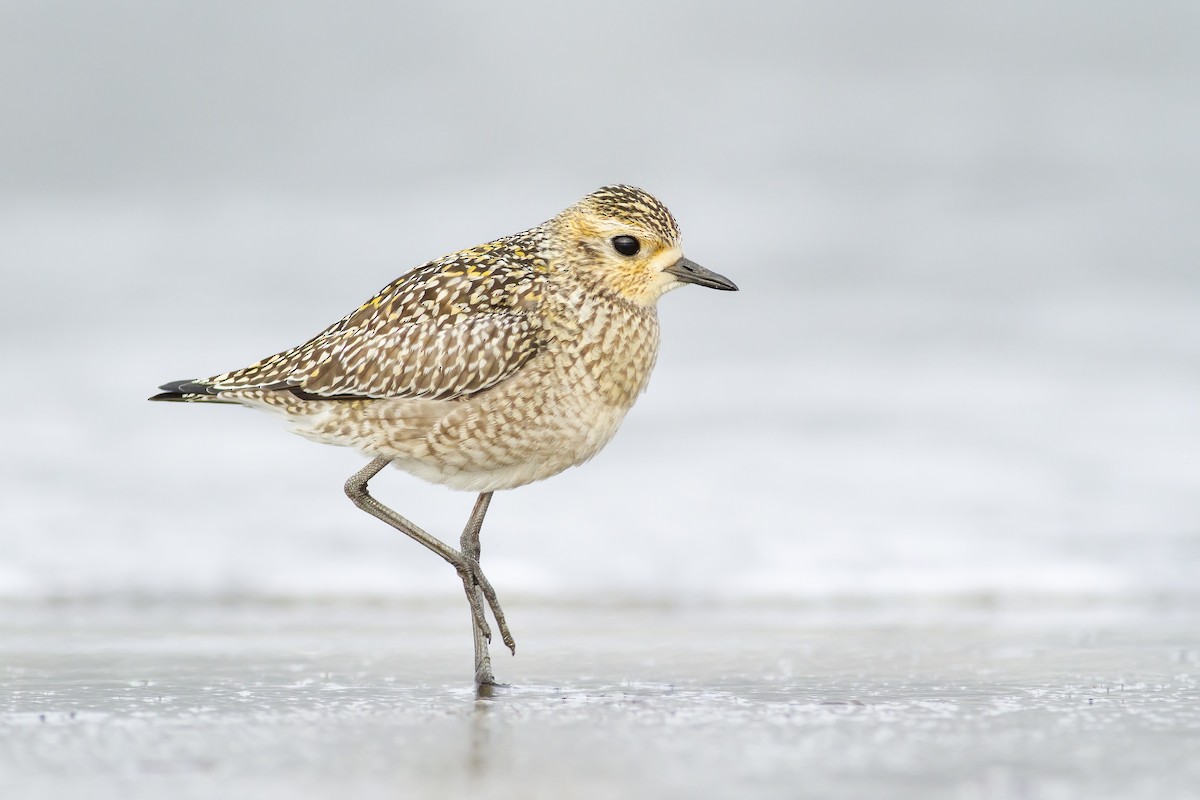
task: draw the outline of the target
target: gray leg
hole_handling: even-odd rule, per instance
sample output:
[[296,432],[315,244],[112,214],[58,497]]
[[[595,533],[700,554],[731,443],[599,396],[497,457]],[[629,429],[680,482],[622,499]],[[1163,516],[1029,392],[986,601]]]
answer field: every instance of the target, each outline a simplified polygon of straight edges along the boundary
[[460,553],[424,531],[413,523],[380,503],[367,492],[367,482],[390,463],[390,459],[377,457],[345,483],[345,492],[356,506],[400,531],[440,556],[454,567],[462,579],[472,610],[476,663],[476,681],[494,685],[486,645],[491,636],[483,608],[484,600],[489,604],[500,628],[505,643],[515,655],[515,644],[508,629],[494,589],[483,574],[478,562],[478,535],[491,493],[480,496],[463,536],[464,546],[473,542],[471,554]]
[[[478,566],[481,551],[479,539],[480,530],[492,496],[492,491],[479,494],[470,518],[460,539],[460,546],[463,556],[475,566],[476,581],[468,582],[464,577],[464,585],[469,599],[474,595],[474,603],[481,606],[485,598],[493,612],[505,644],[515,655],[515,644],[494,591],[486,579],[480,580],[482,573]],[[490,640],[490,632],[476,624],[473,627],[476,663],[476,682],[481,685],[490,685],[496,683],[491,673],[487,644]]]

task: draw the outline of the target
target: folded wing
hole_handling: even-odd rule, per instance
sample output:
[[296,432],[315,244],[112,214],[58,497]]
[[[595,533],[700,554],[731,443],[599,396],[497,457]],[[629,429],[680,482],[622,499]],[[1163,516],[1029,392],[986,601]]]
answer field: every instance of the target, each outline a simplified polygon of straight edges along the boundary
[[174,391],[212,395],[244,389],[289,390],[302,397],[314,399],[397,398],[451,399],[483,391],[516,373],[537,352],[539,336],[530,313],[539,295],[536,276],[525,271],[494,269],[485,274],[468,275],[435,262],[398,279],[352,313],[303,344],[245,368],[205,379],[167,385]]

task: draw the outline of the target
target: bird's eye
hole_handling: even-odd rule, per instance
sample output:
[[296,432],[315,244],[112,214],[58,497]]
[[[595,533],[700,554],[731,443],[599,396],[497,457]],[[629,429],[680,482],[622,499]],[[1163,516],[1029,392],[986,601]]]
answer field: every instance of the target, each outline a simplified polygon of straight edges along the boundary
[[638,253],[641,245],[638,239],[632,236],[625,235],[621,235],[612,238],[611,242],[615,250],[619,253],[625,256],[632,256]]

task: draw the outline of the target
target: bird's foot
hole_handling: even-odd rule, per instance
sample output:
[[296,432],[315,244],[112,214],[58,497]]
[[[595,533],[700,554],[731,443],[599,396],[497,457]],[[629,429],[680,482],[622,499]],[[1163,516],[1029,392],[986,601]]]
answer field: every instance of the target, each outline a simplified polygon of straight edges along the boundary
[[465,567],[459,570],[472,611],[476,626],[486,641],[491,642],[491,630],[486,620],[480,593],[486,601],[494,616],[504,643],[515,656],[515,641],[510,632],[494,589],[482,571],[478,561],[468,556],[464,556]]
[[476,680],[476,699],[486,699],[495,697],[501,693],[501,690],[511,688],[511,684],[499,683],[494,678],[484,681]]

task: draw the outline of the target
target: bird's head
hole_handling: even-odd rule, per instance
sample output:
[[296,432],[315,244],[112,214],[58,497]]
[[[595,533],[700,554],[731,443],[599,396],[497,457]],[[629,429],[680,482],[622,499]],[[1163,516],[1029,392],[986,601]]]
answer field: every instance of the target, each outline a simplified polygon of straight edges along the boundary
[[738,290],[732,281],[685,258],[681,248],[679,228],[672,214],[657,198],[640,189],[623,184],[604,187],[588,195],[559,214],[550,224],[555,229],[565,260],[579,276],[638,304],[653,305],[665,292],[688,283],[724,290]]

